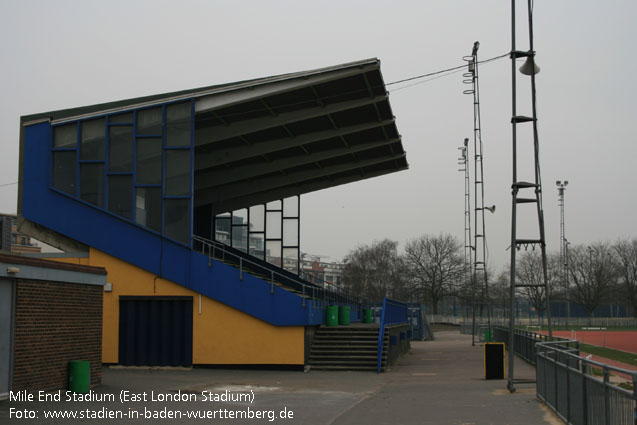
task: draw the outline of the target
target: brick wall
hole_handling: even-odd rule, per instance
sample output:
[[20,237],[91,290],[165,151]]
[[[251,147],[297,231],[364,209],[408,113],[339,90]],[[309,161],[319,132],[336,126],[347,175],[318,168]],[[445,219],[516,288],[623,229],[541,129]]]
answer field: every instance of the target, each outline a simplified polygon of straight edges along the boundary
[[18,280],[16,291],[13,390],[49,390],[66,388],[68,384],[68,361],[73,360],[90,361],[91,371],[90,375],[91,385],[98,385],[101,381],[102,306],[103,287],[96,285]]

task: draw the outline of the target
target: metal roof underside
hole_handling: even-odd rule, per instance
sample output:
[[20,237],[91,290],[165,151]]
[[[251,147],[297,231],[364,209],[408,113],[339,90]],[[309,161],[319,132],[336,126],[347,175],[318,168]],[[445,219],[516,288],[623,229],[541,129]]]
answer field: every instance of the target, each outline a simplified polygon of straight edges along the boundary
[[408,165],[381,73],[379,59],[370,59],[316,70],[177,92],[23,117],[22,122],[44,118],[59,122],[102,113],[192,97],[196,98],[194,200],[195,206],[211,205],[213,214],[221,213],[407,169]]
[[197,103],[195,142],[195,206],[211,204],[214,215],[220,213],[403,170],[408,168],[406,157],[396,125],[380,70],[380,61],[373,59],[312,72],[295,74],[291,77],[268,82],[261,86],[224,94],[203,97]]

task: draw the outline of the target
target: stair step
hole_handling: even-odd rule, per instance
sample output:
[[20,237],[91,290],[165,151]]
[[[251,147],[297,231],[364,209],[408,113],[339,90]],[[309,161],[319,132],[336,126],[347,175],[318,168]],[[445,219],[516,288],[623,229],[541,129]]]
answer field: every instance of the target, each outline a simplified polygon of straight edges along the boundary
[[378,357],[374,355],[360,356],[356,356],[346,355],[348,356],[341,355],[325,356],[327,355],[315,356],[310,356],[312,362],[318,361],[319,362],[323,361],[326,362],[331,362],[335,361],[339,363],[339,364],[344,362],[351,361],[367,361],[376,362]]
[[311,365],[329,365],[333,364],[342,365],[363,365],[372,363],[374,364],[378,363],[376,359],[371,360],[367,359],[355,360],[357,359],[349,360],[344,360],[337,359],[333,360],[315,360],[311,362]]
[[[312,369],[321,370],[371,370],[375,372],[377,370],[377,366],[346,366],[326,365],[310,365]],[[380,370],[386,370],[382,365]]]

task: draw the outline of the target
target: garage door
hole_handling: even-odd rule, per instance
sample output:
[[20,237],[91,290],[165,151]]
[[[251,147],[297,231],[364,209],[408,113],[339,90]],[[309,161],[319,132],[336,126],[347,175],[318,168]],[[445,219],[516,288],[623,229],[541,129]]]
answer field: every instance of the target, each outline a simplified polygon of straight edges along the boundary
[[193,297],[142,297],[120,296],[119,345],[119,363],[123,365],[148,366],[192,366],[192,321]]

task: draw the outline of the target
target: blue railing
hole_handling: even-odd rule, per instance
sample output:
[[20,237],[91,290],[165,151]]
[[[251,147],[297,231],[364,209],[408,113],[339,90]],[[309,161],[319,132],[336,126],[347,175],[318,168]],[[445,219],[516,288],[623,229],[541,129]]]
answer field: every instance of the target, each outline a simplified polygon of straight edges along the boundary
[[378,341],[378,347],[377,351],[378,355],[377,362],[377,373],[381,372],[383,349],[384,334],[385,326],[401,323],[408,323],[408,308],[407,304],[391,300],[384,297],[380,323]]

